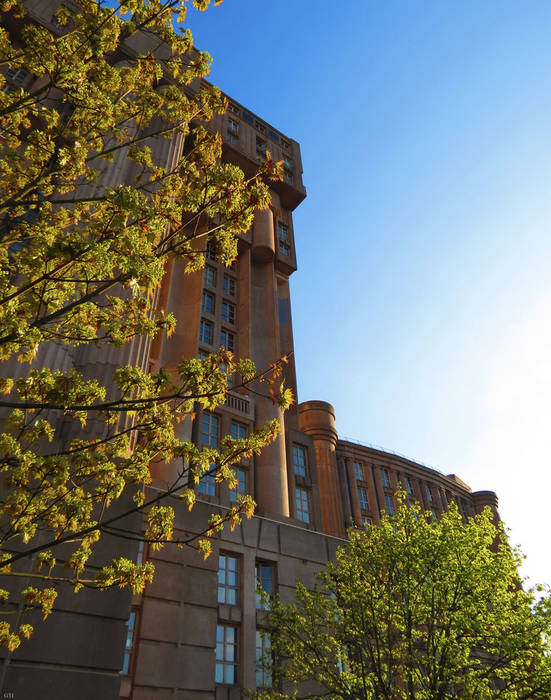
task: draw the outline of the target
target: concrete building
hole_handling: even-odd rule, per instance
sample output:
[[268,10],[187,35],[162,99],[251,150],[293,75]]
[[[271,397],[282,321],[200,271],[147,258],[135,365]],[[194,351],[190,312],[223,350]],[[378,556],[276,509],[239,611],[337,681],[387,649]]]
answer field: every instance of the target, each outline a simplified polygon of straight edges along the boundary
[[[156,576],[143,595],[131,598],[126,591],[68,594],[57,601],[56,611],[16,653],[5,667],[4,697],[85,700],[128,698],[135,700],[232,700],[241,697],[241,689],[267,685],[270,680],[257,662],[265,647],[260,633],[265,615],[256,593],[256,583],[290,601],[296,580],[309,585],[345,539],[347,527],[379,522],[382,511],[392,512],[398,485],[437,516],[454,499],[466,517],[489,504],[497,513],[497,498],[493,492],[474,492],[455,475],[446,475],[392,453],[338,438],[332,405],[319,400],[294,405],[284,416],[269,399],[241,388],[231,391],[224,406],[182,425],[182,438],[195,438],[199,444],[216,445],[226,433],[239,438],[274,417],[285,427],[280,437],[257,457],[242,461],[237,471],[239,486],[233,493],[206,476],[198,486],[198,504],[190,514],[184,504],[176,505],[175,538],[201,531],[210,513],[229,508],[238,492],[250,492],[258,504],[257,515],[232,532],[225,532],[216,539],[214,553],[205,561],[191,549],[168,546],[158,552],[126,543],[127,555],[140,560],[147,557],[155,563]],[[224,158],[250,174],[267,151],[284,163],[285,181],[272,184],[272,208],[257,213],[251,230],[239,240],[238,258],[230,269],[220,265],[209,248],[204,271],[185,276],[181,260],[169,263],[158,301],[178,319],[177,332],[167,341],[151,343],[136,342],[126,350],[125,360],[150,368],[175,367],[183,357],[201,356],[223,346],[263,368],[284,354],[291,358],[285,370],[286,383],[298,395],[293,355],[293,338],[289,278],[297,269],[292,213],[305,197],[299,144],[229,97],[228,113],[215,118],[210,126],[224,136]],[[170,479],[172,465],[155,468],[153,490]],[[35,3],[33,10],[40,21],[50,21],[52,12],[43,12],[44,3]],[[111,171],[113,178],[126,178],[125,162],[117,162]],[[180,144],[166,142],[165,158],[176,158]],[[93,361],[84,350],[74,363],[83,368]],[[104,371],[122,358],[112,352],[102,365]],[[108,541],[101,546],[113,553],[121,541]],[[140,531],[138,519],[125,523],[128,531]],[[62,357],[58,366],[69,366]]]

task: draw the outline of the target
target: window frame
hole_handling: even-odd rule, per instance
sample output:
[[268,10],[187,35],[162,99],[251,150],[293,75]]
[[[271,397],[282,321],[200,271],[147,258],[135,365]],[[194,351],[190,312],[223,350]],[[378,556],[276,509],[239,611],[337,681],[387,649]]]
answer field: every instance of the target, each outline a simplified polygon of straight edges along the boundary
[[[220,551],[219,554],[217,577],[217,596],[218,604],[236,606],[240,604],[239,596],[240,590],[239,586],[240,570],[240,564],[239,557],[232,553]],[[230,562],[234,564],[234,567],[228,565]],[[224,566],[221,566],[222,562],[223,559]]]
[[357,487],[358,503],[359,501],[360,510],[365,511],[370,511],[369,504],[368,493],[366,487]]
[[[219,444],[220,419],[218,415],[205,411],[202,413],[201,424],[201,445],[218,448]],[[207,440],[203,439],[206,434]]]
[[310,524],[311,521],[310,516],[310,499],[308,490],[302,487],[298,486],[295,489],[295,497],[296,519],[306,524]]
[[390,476],[388,471],[387,469],[383,467],[379,467],[380,476],[382,488],[391,488]]
[[220,345],[225,347],[229,352],[234,352],[235,348],[235,335],[232,331],[222,328],[220,332]]
[[214,288],[216,287],[216,269],[209,265],[205,265],[203,273],[203,281],[204,285]]
[[[238,683],[239,655],[239,628],[235,625],[218,622],[216,632],[215,663],[215,685],[235,686]],[[231,682],[226,679],[226,669],[232,667],[232,675],[233,679]],[[229,640],[227,632],[231,629],[233,639]],[[233,658],[228,658],[227,650],[231,649]],[[222,672],[222,680],[218,680],[218,674],[220,668]]]
[[236,314],[236,307],[233,303],[226,300],[222,300],[221,315],[222,320],[235,326]]
[[215,301],[215,296],[213,293],[203,289],[202,293],[201,308],[201,312],[204,313],[215,314],[215,310],[216,306]]
[[[296,444],[292,444],[292,458],[294,475],[303,478],[307,478],[308,474],[308,469],[307,448],[302,445]],[[303,459],[302,464],[300,459],[301,455]]]
[[[255,582],[256,588],[261,587],[263,591],[267,594],[269,600],[263,600],[257,591],[256,595],[256,602],[255,604],[256,610],[270,610],[270,599],[276,594],[276,566],[275,562],[260,559],[255,561]],[[262,574],[263,570],[270,571],[270,575],[269,577],[271,590],[267,590],[263,585],[265,579]]]
[[199,342],[208,345],[213,345],[214,333],[214,326],[212,322],[206,319],[201,318],[200,322],[199,335]]
[[353,468],[354,474],[356,481],[365,481],[365,475],[363,470],[363,466],[359,462],[355,461],[353,461]]
[[224,272],[223,281],[223,293],[228,296],[235,298],[236,296],[236,279],[230,275]]

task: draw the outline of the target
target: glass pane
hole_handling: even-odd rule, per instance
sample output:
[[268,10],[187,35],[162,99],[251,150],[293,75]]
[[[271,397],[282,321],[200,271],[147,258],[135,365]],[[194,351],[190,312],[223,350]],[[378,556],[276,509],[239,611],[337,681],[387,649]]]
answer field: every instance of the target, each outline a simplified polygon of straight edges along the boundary
[[219,642],[223,642],[224,640],[224,627],[221,625],[217,625],[217,630],[216,641]]
[[226,640],[229,644],[229,642],[233,642],[235,637],[235,631],[233,627],[226,627],[225,630],[226,636]]
[[228,571],[227,574],[227,585],[230,586],[235,586],[236,584],[236,572],[234,571]]
[[228,557],[227,560],[227,566],[231,571],[235,571],[237,568],[237,559],[233,557]]
[[226,644],[225,647],[225,660],[228,661],[233,662],[235,659],[235,648],[233,644]]
[[234,666],[232,665],[226,665],[224,669],[224,682],[228,684],[234,684]]
[[235,605],[236,603],[236,592],[234,589],[230,589],[226,591],[226,600],[227,604],[231,605]]
[[221,664],[216,664],[215,678],[215,682],[218,683],[223,683],[224,681],[224,666]]
[[224,588],[219,588],[218,591],[218,603],[222,603],[222,604],[226,602],[225,599],[225,593],[226,589]]

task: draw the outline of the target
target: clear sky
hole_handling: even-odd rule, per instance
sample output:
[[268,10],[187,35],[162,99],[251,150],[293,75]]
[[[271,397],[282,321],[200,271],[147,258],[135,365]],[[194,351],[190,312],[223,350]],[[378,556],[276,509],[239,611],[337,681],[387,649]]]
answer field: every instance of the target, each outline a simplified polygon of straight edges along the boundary
[[227,93],[301,144],[307,199],[295,212],[294,221],[299,270],[291,279],[299,400],[320,399],[334,404],[339,435],[379,445],[463,478],[475,490],[496,490],[513,543],[520,543],[528,558],[524,572],[535,581],[551,582],[549,515],[551,508],[551,43],[551,3],[547,0],[455,0],[330,2],[326,0],[228,0],[204,14],[191,13],[189,25],[199,46],[214,56],[211,79]]

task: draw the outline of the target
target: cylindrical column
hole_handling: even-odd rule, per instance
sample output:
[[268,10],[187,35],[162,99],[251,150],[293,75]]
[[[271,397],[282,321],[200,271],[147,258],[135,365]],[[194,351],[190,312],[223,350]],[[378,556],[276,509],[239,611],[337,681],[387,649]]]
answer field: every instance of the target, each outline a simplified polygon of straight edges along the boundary
[[302,431],[313,438],[316,454],[322,523],[322,528],[325,533],[339,537],[344,537],[344,521],[341,502],[341,497],[337,462],[336,457],[337,432],[334,423],[334,409],[330,404],[322,401],[308,401],[299,405],[299,413],[300,427]]
[[498,498],[496,493],[492,491],[477,491],[472,494],[475,512],[476,513],[482,512],[485,506],[489,506],[493,513],[496,521],[500,520],[498,509]]
[[263,210],[258,210],[255,214],[253,228],[253,236],[252,255],[255,262],[268,262],[273,260],[275,254],[274,231],[273,214],[270,208]]

